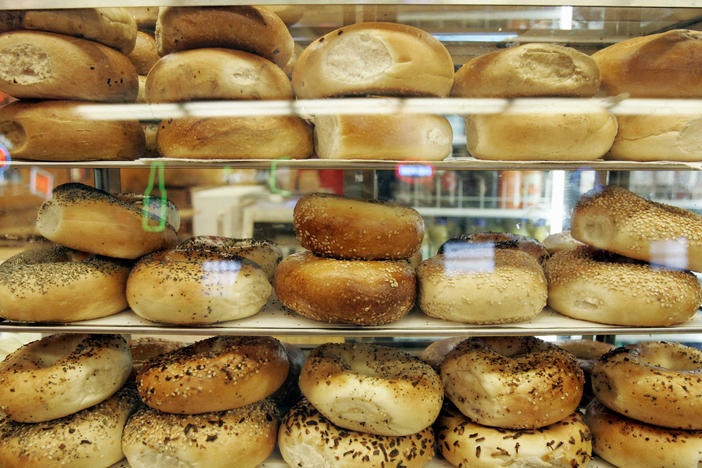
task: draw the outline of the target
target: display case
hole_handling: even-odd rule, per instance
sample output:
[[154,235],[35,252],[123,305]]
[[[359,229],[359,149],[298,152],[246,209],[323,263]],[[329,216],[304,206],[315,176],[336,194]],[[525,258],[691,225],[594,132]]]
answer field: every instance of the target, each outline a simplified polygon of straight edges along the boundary
[[[447,239],[480,231],[511,232],[543,240],[546,236],[569,229],[573,209],[580,196],[599,185],[619,185],[647,198],[702,214],[702,152],[697,148],[697,161],[642,161],[619,161],[604,157],[586,161],[508,161],[477,159],[467,152],[464,115],[490,115],[508,111],[529,113],[541,108],[560,114],[594,105],[616,115],[702,115],[702,98],[634,98],[622,93],[616,96],[475,98],[453,97],[345,97],[281,100],[198,100],[191,102],[145,103],[84,103],[76,111],[88,121],[134,120],[156,125],[169,119],[290,115],[308,119],[322,115],[363,114],[394,115],[432,113],[447,117],[453,132],[451,155],[437,161],[407,160],[290,158],[228,159],[173,158],[142,154],[132,160],[47,162],[15,158],[0,121],[0,139],[4,159],[0,160],[0,233],[4,234],[3,259],[30,246],[35,237],[34,220],[40,204],[51,197],[53,187],[68,181],[83,182],[109,192],[127,191],[174,200],[181,213],[180,239],[201,235],[270,239],[279,244],[287,255],[301,248],[292,228],[294,203],[308,192],[334,192],[351,197],[391,201],[415,208],[425,220],[425,238],[421,248],[423,259],[432,257]],[[350,24],[368,21],[398,22],[422,29],[441,41],[451,55],[456,70],[469,59],[515,45],[534,42],[567,45],[588,54],[626,39],[677,29],[702,29],[702,1],[571,1],[567,5],[551,1],[433,1],[419,2],[325,1],[284,2],[301,7],[304,15],[288,27],[300,50],[324,34]],[[554,342],[565,337],[582,337],[620,344],[651,339],[671,339],[698,347],[702,345],[702,311],[680,325],[651,327],[608,325],[569,318],[547,307],[531,321],[500,325],[470,325],[427,317],[417,308],[392,324],[376,326],[328,324],[304,318],[283,307],[274,295],[259,313],[247,318],[201,326],[164,325],[143,319],[129,309],[104,318],[68,323],[29,323],[0,319],[0,334],[117,333],[134,336],[156,335],[186,342],[214,335],[267,335],[300,342],[304,348],[328,339],[381,342],[416,353],[433,340],[451,336],[539,336]],[[233,3],[209,0],[100,2],[88,0],[55,1],[51,0],[0,1],[0,9],[65,9],[89,7],[229,6]],[[261,466],[286,466],[280,459],[273,459]],[[438,457],[430,466],[450,466]],[[254,4],[274,5],[282,2],[258,1]],[[609,466],[597,459],[590,466]]]

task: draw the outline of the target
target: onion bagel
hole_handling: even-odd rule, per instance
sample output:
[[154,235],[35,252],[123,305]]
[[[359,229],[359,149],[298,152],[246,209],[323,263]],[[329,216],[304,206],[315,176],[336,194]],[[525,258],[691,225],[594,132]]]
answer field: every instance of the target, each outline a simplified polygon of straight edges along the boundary
[[416,433],[431,425],[439,414],[443,400],[443,389],[439,376],[428,364],[404,352],[384,346],[356,343],[335,344],[329,343],[315,348],[304,363],[299,382],[302,393],[323,415],[336,425],[347,429],[380,435],[404,436]]
[[0,366],[0,408],[11,420],[19,422],[41,422],[59,418],[72,414],[101,402],[113,395],[127,380],[132,368],[132,360],[126,340],[117,335],[58,334],[46,337],[26,345],[7,356]]
[[441,375],[447,396],[463,414],[479,424],[514,429],[532,429],[550,425],[562,420],[575,411],[583,393],[584,376],[575,359],[571,354],[555,345],[533,337],[492,337],[488,338],[471,338],[462,342],[446,356],[441,366]]

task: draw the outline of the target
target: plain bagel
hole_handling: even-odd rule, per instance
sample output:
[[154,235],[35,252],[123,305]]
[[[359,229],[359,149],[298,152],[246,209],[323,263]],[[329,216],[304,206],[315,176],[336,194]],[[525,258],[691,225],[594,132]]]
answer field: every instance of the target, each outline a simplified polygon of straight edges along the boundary
[[575,359],[571,354],[548,342],[532,337],[488,337],[466,339],[446,356],[441,366],[441,375],[447,396],[463,414],[478,424],[517,429],[533,429],[549,425],[562,420],[575,411],[583,393],[584,376]]
[[431,461],[434,455],[434,435],[430,426],[418,433],[406,436],[385,436],[344,429],[336,426],[315,409],[309,401],[303,399],[285,416],[281,423],[278,439],[278,444],[282,457],[289,466],[303,468],[329,467],[340,468],[379,468],[393,466],[411,468],[421,468]]
[[184,415],[164,413],[150,408],[142,408],[131,417],[124,429],[122,440],[122,448],[131,468],[170,468],[174,467],[241,468],[253,468],[258,466],[268,458],[275,448],[278,424],[275,407],[266,399],[246,406],[226,411]]
[[615,186],[609,186],[586,193],[579,199],[573,211],[571,231],[574,238],[587,244],[625,256],[657,264],[702,272],[702,216],[687,210],[647,200],[623,188]]
[[301,245],[318,255],[338,258],[371,260],[380,259],[402,259],[411,257],[419,248],[424,237],[424,221],[417,211],[411,208],[387,202],[360,200],[324,193],[313,193],[302,196],[295,206],[293,214],[293,223],[297,238]]
[[241,407],[265,398],[275,392],[285,381],[289,368],[286,352],[281,343],[270,337],[222,336],[207,339],[159,356],[145,363],[137,374],[137,389],[142,400],[150,407],[167,413],[192,414],[225,410]]
[[333,423],[343,428],[379,435],[404,436],[419,432],[432,424],[440,412],[443,400],[443,387],[437,373],[426,363],[401,351],[383,346],[355,343],[336,344],[330,343],[316,347],[304,362],[299,381],[301,391],[314,407]]
[[180,225],[180,220],[177,209],[170,201],[133,194],[112,194],[80,183],[67,183],[54,188],[52,198],[42,204],[37,216],[37,231],[48,239],[74,249],[111,257],[133,259],[155,250],[171,247],[176,243],[176,233]]
[[305,317],[323,322],[362,325],[380,325],[396,321],[405,316],[414,306],[416,294],[416,279],[414,270],[406,260],[341,260],[316,256],[307,250],[287,256],[278,266],[275,274],[274,285],[277,296],[284,306]]
[[598,400],[611,409],[630,418],[647,423],[675,429],[702,430],[702,406],[699,401],[702,390],[702,351],[678,343],[660,342],[645,342],[618,348],[604,355],[596,362],[592,373],[593,391]]
[[583,246],[559,252],[549,259],[545,266],[549,289],[548,302],[549,306],[563,315],[578,319],[608,324],[636,326],[668,326],[685,322],[693,316],[702,303],[702,286],[693,274],[686,271],[665,269],[587,246]]
[[125,291],[130,265],[126,262],[105,257],[101,257],[59,246],[47,246],[25,251],[12,257],[0,264],[0,317],[10,320],[30,322],[70,322],[107,316],[124,310],[127,306]]
[[452,408],[443,411],[436,423],[436,433],[440,454],[455,467],[468,467],[495,468],[507,466],[526,466],[532,468],[573,467],[587,467],[592,454],[592,437],[580,414],[576,412],[560,421],[539,429],[507,429],[479,425]]
[[132,369],[132,360],[127,343],[120,335],[57,334],[28,344],[7,356],[0,366],[0,408],[12,421],[25,422],[40,422],[67,416],[101,402],[113,395],[126,381]]

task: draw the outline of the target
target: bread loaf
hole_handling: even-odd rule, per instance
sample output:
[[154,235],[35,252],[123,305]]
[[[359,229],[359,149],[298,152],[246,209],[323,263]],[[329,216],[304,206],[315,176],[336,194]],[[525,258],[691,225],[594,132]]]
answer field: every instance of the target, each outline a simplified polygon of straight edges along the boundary
[[665,160],[682,161],[702,161],[702,115],[617,115],[619,129],[610,152],[611,159],[622,160],[645,161]]
[[150,69],[146,84],[146,97],[149,102],[172,102],[209,99],[292,99],[292,90],[289,79],[281,69],[270,61],[248,52],[220,48],[188,50],[169,54],[161,59]]
[[572,48],[551,44],[526,44],[500,50],[471,59],[456,72],[452,95],[460,97],[488,97],[505,98],[527,96],[567,96],[590,97],[595,95],[600,85],[600,75],[596,64],[592,58]]
[[157,53],[155,40],[153,36],[142,31],[138,31],[136,37],[136,42],[133,50],[128,54],[128,58],[132,61],[139,75],[147,75],[152,66],[158,61],[159,57]]
[[132,15],[125,8],[83,8],[81,9],[26,10],[12,10],[0,11],[0,32],[4,32],[21,29],[45,31],[83,38],[98,42],[119,50],[127,55],[134,49],[137,30],[137,25]]
[[46,161],[124,160],[132,160],[142,155],[145,143],[143,131],[138,121],[98,120],[87,119],[76,112],[76,107],[86,104],[80,102],[60,101],[26,102],[16,101],[0,109],[0,132],[3,136],[13,158]]
[[136,22],[138,28],[152,31],[155,27],[159,11],[159,7],[128,7],[124,9],[132,15]]
[[312,42],[299,57],[294,69],[292,78],[294,91],[299,98],[317,98],[352,95],[435,96],[444,97],[449,95],[453,81],[453,64],[450,54],[442,44],[430,34],[414,27],[396,23],[370,23],[348,25],[333,31]]
[[134,102],[138,92],[137,74],[134,66],[125,55],[113,49],[92,41],[47,32],[31,31],[12,31],[0,35],[0,90],[16,98],[43,99],[64,99],[113,102]]
[[263,7],[251,6],[232,6],[230,7],[165,7],[160,9],[156,29],[156,41],[159,54],[163,55],[179,50],[213,47],[222,47],[243,50],[259,55],[270,60],[282,68],[289,62],[293,55],[294,41],[283,21],[273,12]]

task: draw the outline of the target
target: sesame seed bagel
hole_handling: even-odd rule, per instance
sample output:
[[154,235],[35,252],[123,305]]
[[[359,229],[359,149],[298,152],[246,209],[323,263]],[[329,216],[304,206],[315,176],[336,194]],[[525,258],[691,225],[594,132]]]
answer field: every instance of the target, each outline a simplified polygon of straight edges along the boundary
[[[55,188],[51,199],[43,203],[38,213],[36,226],[40,234],[52,241],[79,250],[112,257],[133,259],[155,250],[171,247],[176,243],[176,233],[180,225],[177,208],[168,200],[162,206],[158,197],[148,198],[149,205],[143,210],[146,197],[135,194],[114,195],[89,186],[77,183],[66,183]],[[145,229],[143,225],[145,220],[150,228]]]
[[616,325],[643,326],[667,326],[685,322],[694,315],[702,302],[702,286],[691,272],[665,269],[587,246],[581,246],[574,249],[559,252],[549,259],[545,266],[549,290],[548,303],[550,307],[564,315],[578,319]]
[[574,413],[562,420],[540,429],[508,429],[484,426],[474,423],[452,407],[443,411],[435,426],[439,450],[445,459],[454,466],[484,468],[511,466],[523,466],[531,468],[566,468],[587,467],[592,453],[592,437],[580,414]]
[[[10,320],[34,322],[70,322],[106,316],[116,313],[126,308],[125,288],[130,266],[126,262],[84,253],[60,246],[45,246],[21,252],[0,264],[0,316]],[[82,290],[86,294],[79,294]]]
[[484,244],[491,245],[499,249],[516,249],[521,250],[531,255],[541,264],[550,255],[546,247],[536,240],[525,236],[508,233],[486,232],[479,232],[467,235],[463,234],[456,238],[450,239],[441,245],[437,253],[444,254],[448,251],[454,252],[466,247],[464,244]]
[[199,325],[239,319],[251,316],[259,312],[270,296],[272,289],[265,272],[257,265],[225,249],[218,250],[186,241],[174,249],[155,252],[143,257],[136,263],[129,276],[126,289],[127,300],[134,313],[146,319],[161,323]]
[[381,325],[396,321],[405,316],[414,305],[416,294],[416,281],[414,269],[404,260],[388,261],[341,260],[319,257],[308,251],[302,251],[286,257],[276,269],[274,284],[277,296],[284,306],[305,317],[324,322],[360,325]]
[[281,423],[278,439],[279,449],[284,460],[290,467],[310,468],[323,467],[346,468],[375,468],[392,467],[422,468],[434,457],[434,435],[430,426],[420,432],[406,436],[386,436],[346,430],[334,425],[312,406],[309,401],[303,399],[287,414]]
[[702,272],[702,217],[690,211],[644,199],[623,188],[615,186],[608,186],[601,190],[589,192],[579,199],[575,207],[572,218],[571,232],[574,238],[587,244],[632,258],[668,266]]
[[0,408],[12,421],[25,422],[40,422],[63,417],[72,414],[101,402],[113,395],[126,381],[132,368],[132,361],[127,342],[119,335],[57,334],[28,344],[8,355],[0,365]]
[[477,324],[490,324],[509,323],[530,320],[543,310],[547,299],[547,284],[542,268],[534,257],[520,250],[496,248],[492,245],[478,244],[466,245],[471,248],[447,249],[445,253],[424,260],[416,270],[419,284],[419,307],[426,315],[452,321]]
[[331,194],[313,193],[301,197],[295,206],[293,222],[297,238],[301,245],[319,255],[338,258],[371,260],[380,259],[403,259],[411,257],[419,248],[424,236],[424,222],[418,212],[411,208],[385,202],[357,200]]
[[593,452],[606,461],[620,467],[654,468],[697,467],[702,463],[702,431],[686,431],[669,429],[638,422],[609,410],[597,400],[592,400],[583,417],[593,435]]
[[275,448],[278,425],[274,407],[267,399],[243,407],[221,412],[215,412],[193,415],[181,415],[164,413],[150,408],[142,408],[131,417],[124,429],[122,440],[122,448],[131,468],[157,468],[190,467],[225,468],[231,467],[244,468],[253,468],[265,461]]
[[628,417],[651,424],[675,429],[702,430],[702,406],[699,401],[702,397],[702,351],[678,343],[658,342],[644,342],[618,348],[604,355],[595,364],[592,375],[593,391],[598,400],[611,409]]
[[548,342],[532,337],[492,337],[488,338],[472,338],[462,342],[446,356],[441,366],[441,377],[448,397],[463,414],[479,424],[514,429],[531,429],[543,427],[562,420],[575,411],[583,393],[584,376],[575,359],[571,354]]
[[561,250],[568,250],[583,245],[580,241],[575,240],[572,236],[570,231],[563,231],[563,232],[552,234],[546,237],[543,242],[544,247],[546,248],[550,255],[552,255]]
[[443,400],[443,388],[439,376],[430,366],[419,359],[396,349],[377,345],[354,343],[335,344],[331,343],[315,348],[304,363],[300,376],[299,383],[302,392],[315,408],[333,423],[343,428],[379,435],[400,436],[414,434],[431,425],[439,414]]
[[121,443],[122,432],[128,418],[137,408],[139,401],[133,388],[125,386],[111,397],[99,404],[59,419],[31,424],[14,422],[8,419],[0,420],[0,466],[8,468],[107,468],[124,458]]
[[207,339],[159,356],[145,363],[137,374],[137,389],[142,400],[150,407],[167,413],[192,414],[226,410],[241,407],[265,398],[277,390],[284,382],[288,373],[289,366],[285,349],[278,340],[268,337],[221,336]]

